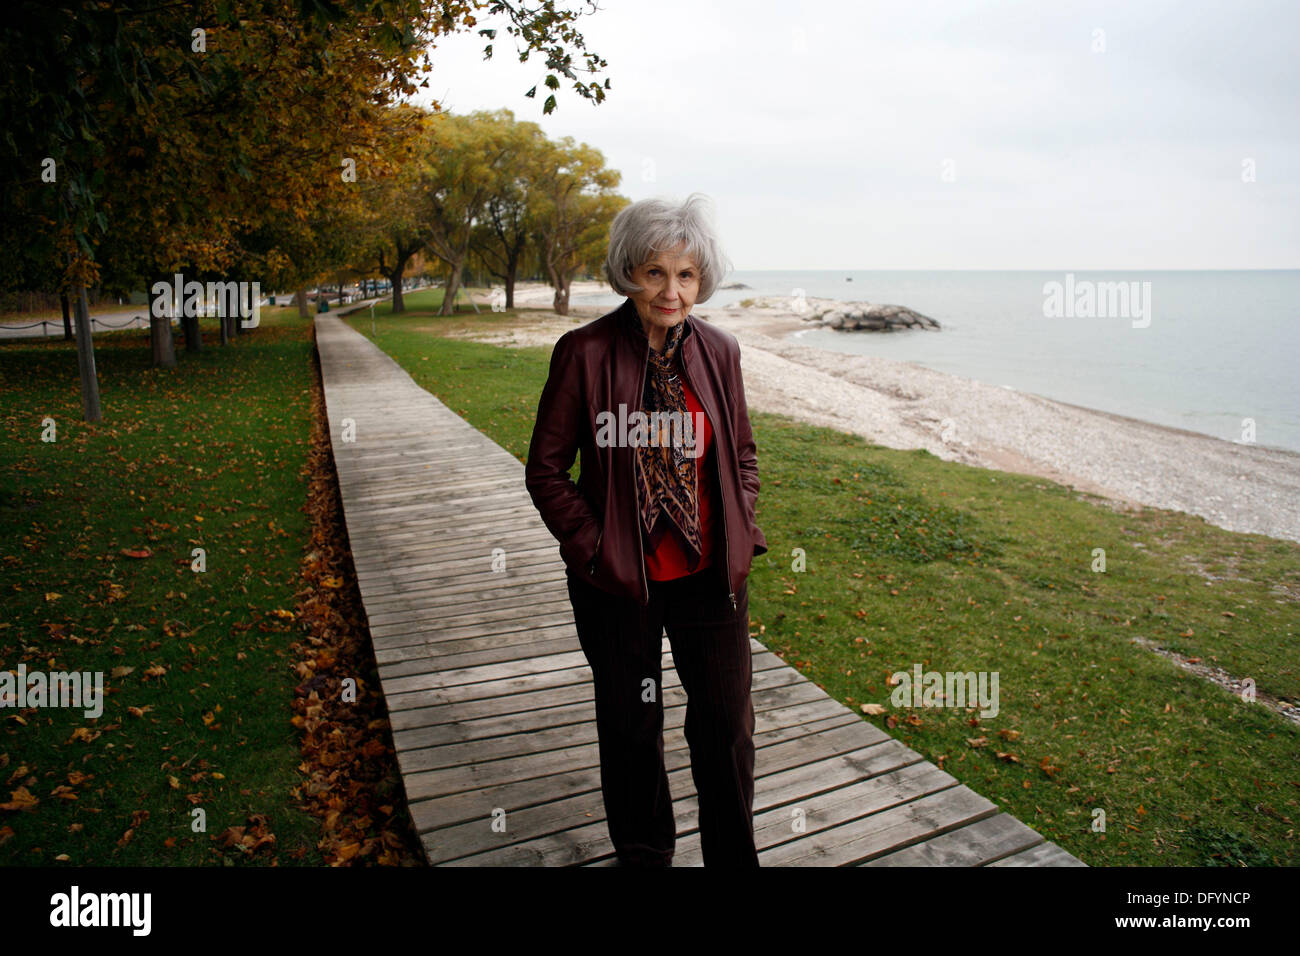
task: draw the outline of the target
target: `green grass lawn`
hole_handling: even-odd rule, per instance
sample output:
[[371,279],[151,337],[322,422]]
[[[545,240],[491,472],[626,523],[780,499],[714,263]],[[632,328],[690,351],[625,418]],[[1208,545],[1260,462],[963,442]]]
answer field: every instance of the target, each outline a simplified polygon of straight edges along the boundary
[[[220,347],[215,322],[206,322],[204,351],[188,355],[178,334],[178,369],[152,370],[147,330],[95,335],[105,420],[93,425],[82,422],[75,350],[62,342],[0,342],[0,654],[0,669],[103,671],[107,696],[101,718],[88,720],[79,709],[0,710],[0,802],[30,808],[0,810],[0,862],[16,864],[184,865],[234,861],[239,855],[211,838],[261,815],[279,863],[318,863],[319,823],[291,799],[301,755],[289,705],[297,679],[290,669],[294,598],[308,525],[305,503],[313,354],[310,323],[283,309],[266,309],[259,329]],[[42,419],[55,420],[57,441],[42,442]],[[206,551],[206,572],[191,570],[194,548]],[[194,832],[195,809],[205,815],[206,833]]]
[[[925,452],[900,452],[775,415],[753,413],[762,487],[756,514],[771,549],[753,562],[750,591],[751,629],[768,646],[849,707],[883,704],[886,714],[864,716],[1090,865],[1293,865],[1298,863],[1294,833],[1300,810],[1300,729],[1257,703],[1247,703],[1135,642],[1139,637],[1255,681],[1261,693],[1300,700],[1300,545],[1218,529],[1193,516],[1152,509],[1123,514],[1044,480],[944,462]],[[549,350],[503,348],[438,337],[438,332],[478,325],[507,327],[517,320],[511,312],[432,317],[440,292],[408,295],[408,315],[393,317],[377,307],[374,340],[421,384],[523,461],[549,360]],[[999,674],[1000,713],[981,719],[974,708],[893,707],[888,676],[920,663],[925,671],[995,671]],[[369,314],[344,319],[370,338]],[[795,548],[806,554],[806,571],[793,571]],[[1097,548],[1105,550],[1105,572],[1093,571]],[[1093,830],[1097,811],[1105,811],[1105,832]]]

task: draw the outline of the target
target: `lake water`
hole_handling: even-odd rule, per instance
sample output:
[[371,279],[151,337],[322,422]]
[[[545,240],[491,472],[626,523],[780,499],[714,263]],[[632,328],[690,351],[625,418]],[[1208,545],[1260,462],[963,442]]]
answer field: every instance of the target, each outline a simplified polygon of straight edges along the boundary
[[[940,332],[854,333],[812,327],[792,334],[801,343],[827,349],[893,358],[1079,405],[1231,440],[1243,440],[1244,419],[1253,419],[1256,443],[1300,451],[1300,271],[1220,271],[1074,272],[1070,281],[1078,308],[1050,310],[1045,285],[1054,282],[1066,288],[1067,272],[921,271],[798,271],[736,272],[725,281],[746,283],[748,290],[720,290],[700,308],[723,307],[757,295],[798,295],[903,305],[939,321]],[[1106,296],[1098,296],[1091,313],[1083,296],[1084,284],[1124,282],[1137,294],[1125,315],[1103,315]],[[573,304],[617,306],[623,297],[607,294],[573,297]]]

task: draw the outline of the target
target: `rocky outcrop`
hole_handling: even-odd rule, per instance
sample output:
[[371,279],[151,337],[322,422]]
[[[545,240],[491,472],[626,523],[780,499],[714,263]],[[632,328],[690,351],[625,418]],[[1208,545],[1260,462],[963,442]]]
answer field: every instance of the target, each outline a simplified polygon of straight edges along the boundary
[[899,305],[886,305],[857,302],[849,302],[823,309],[814,309],[805,317],[807,321],[842,330],[891,331],[913,328],[937,330],[941,327],[936,320]]
[[803,322],[846,331],[900,331],[906,329],[940,330],[941,326],[936,320],[899,305],[876,304],[858,301],[845,302],[831,299],[777,296],[746,300],[752,307],[798,314]]

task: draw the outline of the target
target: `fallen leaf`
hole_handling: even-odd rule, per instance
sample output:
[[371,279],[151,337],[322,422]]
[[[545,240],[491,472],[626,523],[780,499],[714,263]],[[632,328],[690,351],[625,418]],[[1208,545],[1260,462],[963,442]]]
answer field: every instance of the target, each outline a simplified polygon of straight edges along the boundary
[[240,844],[243,837],[245,828],[241,826],[239,827],[229,827],[214,837],[222,848]]
[[26,787],[21,787],[11,792],[10,802],[0,804],[0,810],[11,810],[18,811],[31,809],[39,804],[39,799],[30,793]]

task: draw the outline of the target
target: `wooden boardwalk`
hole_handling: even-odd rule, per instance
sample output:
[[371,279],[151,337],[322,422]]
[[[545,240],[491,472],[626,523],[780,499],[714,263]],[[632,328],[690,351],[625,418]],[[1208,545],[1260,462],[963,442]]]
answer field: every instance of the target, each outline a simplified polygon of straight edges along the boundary
[[[409,806],[430,863],[453,865],[611,865],[615,863],[603,816],[591,675],[574,630],[562,561],[524,486],[523,464],[420,387],[394,361],[331,313],[315,319],[331,436],[352,552],[375,650]],[[754,822],[761,865],[1082,866],[1081,862],[832,698],[753,640],[756,767]],[[679,829],[674,865],[701,865],[697,806],[683,729],[685,698],[666,647],[663,666],[666,761]],[[503,549],[506,570],[493,571],[493,549]]]

